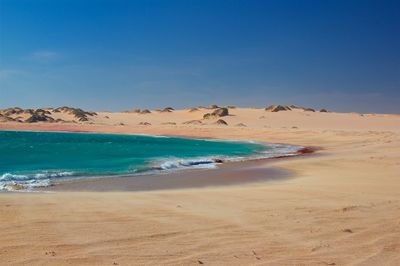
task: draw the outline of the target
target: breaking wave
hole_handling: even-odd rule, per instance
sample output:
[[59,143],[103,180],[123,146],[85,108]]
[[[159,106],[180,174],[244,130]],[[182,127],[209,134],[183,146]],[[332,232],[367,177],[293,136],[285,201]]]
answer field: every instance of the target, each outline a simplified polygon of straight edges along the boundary
[[51,179],[60,178],[66,177],[74,175],[74,173],[65,171],[55,172],[46,171],[34,174],[16,174],[6,173],[0,176],[0,191],[7,191],[30,190],[39,187],[45,187],[50,185]]

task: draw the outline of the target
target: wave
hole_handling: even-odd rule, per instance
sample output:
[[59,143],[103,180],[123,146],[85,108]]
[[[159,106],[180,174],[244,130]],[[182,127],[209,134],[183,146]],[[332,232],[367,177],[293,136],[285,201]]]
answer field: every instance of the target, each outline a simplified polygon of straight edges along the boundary
[[227,162],[234,162],[252,160],[257,159],[261,159],[276,158],[293,156],[299,154],[299,150],[303,148],[302,146],[289,145],[279,144],[268,144],[268,148],[264,151],[248,156],[218,156],[206,157],[187,159],[176,158],[172,158],[161,160],[155,162],[156,166],[151,169],[156,170],[169,170],[190,168],[191,169],[196,168],[209,169],[216,168],[218,163]]
[[53,172],[49,171],[45,171],[40,173],[23,175],[19,174],[16,174],[6,173],[1,176],[0,177],[0,181],[16,181],[33,180],[51,178],[63,177],[67,176],[71,176],[75,173],[66,171],[58,172],[57,171]]
[[0,176],[0,191],[11,191],[30,190],[34,188],[41,187],[45,187],[50,185],[51,179],[60,178],[71,176],[75,175],[73,172],[63,171],[45,171],[40,173],[30,174],[16,174],[6,173]]
[[194,168],[216,168],[217,159],[209,158],[205,158],[185,159],[181,159],[178,158],[174,159],[170,159],[155,163],[159,166],[157,166],[153,167],[153,170],[171,170],[175,169]]
[[267,156],[263,158],[271,158],[284,157],[298,155],[300,150],[304,148],[303,146],[292,145],[278,144],[268,144],[268,149],[260,153]]

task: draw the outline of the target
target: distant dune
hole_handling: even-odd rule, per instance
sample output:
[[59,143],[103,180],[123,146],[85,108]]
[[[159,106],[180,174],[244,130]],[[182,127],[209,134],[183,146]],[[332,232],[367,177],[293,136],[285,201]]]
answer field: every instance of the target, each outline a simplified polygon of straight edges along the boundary
[[[209,107],[197,107],[180,110],[176,110],[172,107],[168,107],[154,111],[147,109],[135,109],[125,112],[92,112],[83,110],[79,108],[67,107],[35,109],[24,109],[17,107],[0,110],[0,123],[18,123],[22,124],[26,123],[39,124],[48,123],[57,124],[51,127],[58,127],[63,124],[74,123],[83,125],[87,124],[107,126],[120,125],[132,126],[145,124],[154,126],[199,125],[203,127],[211,127],[222,124],[230,126],[240,125],[241,126],[245,125],[254,128],[291,128],[304,129],[321,128],[351,129],[358,125],[363,126],[366,121],[365,117],[369,117],[368,123],[376,125],[376,129],[383,129],[379,126],[388,126],[392,128],[389,124],[393,124],[387,119],[390,117],[396,118],[399,115],[379,114],[339,113],[335,112],[331,112],[326,109],[322,109],[318,112],[312,108],[293,105],[271,105],[265,108],[242,108],[231,106],[225,107],[221,107],[217,105],[213,105]],[[222,117],[224,122],[216,123]]]

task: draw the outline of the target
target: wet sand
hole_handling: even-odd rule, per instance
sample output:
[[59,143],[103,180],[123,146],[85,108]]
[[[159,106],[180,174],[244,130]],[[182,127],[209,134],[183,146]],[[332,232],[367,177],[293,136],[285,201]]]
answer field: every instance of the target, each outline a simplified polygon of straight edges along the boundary
[[214,169],[196,169],[184,170],[154,174],[128,176],[93,178],[76,180],[72,180],[56,183],[50,187],[45,187],[37,189],[36,191],[84,191],[99,192],[122,191],[146,191],[176,189],[197,188],[236,185],[257,182],[276,180],[291,177],[290,171],[273,167],[267,167],[264,165],[267,160],[255,160],[246,162],[231,162],[220,164]]

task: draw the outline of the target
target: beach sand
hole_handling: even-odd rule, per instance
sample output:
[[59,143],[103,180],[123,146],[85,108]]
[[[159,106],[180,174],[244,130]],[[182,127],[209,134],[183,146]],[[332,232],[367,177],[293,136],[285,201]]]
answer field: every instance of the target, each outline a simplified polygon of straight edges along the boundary
[[[205,187],[132,192],[126,191],[96,192],[6,193],[0,193],[0,264],[23,265],[271,265],[400,265],[400,115],[391,115],[289,111],[270,113],[258,108],[238,108],[230,110],[231,115],[223,118],[229,126],[213,125],[214,120],[202,120],[207,125],[183,125],[182,122],[201,119],[206,110],[191,112],[187,110],[146,114],[100,112],[90,123],[39,123],[31,124],[10,122],[0,123],[0,129],[107,132],[111,133],[150,134],[229,139],[242,139],[320,147],[315,155],[286,159],[264,161],[256,165],[291,173],[288,177],[255,182]],[[149,126],[137,125],[141,122],[149,122]],[[243,122],[247,127],[233,126]],[[172,121],[177,125],[162,125]],[[242,178],[250,178],[248,171]]]

